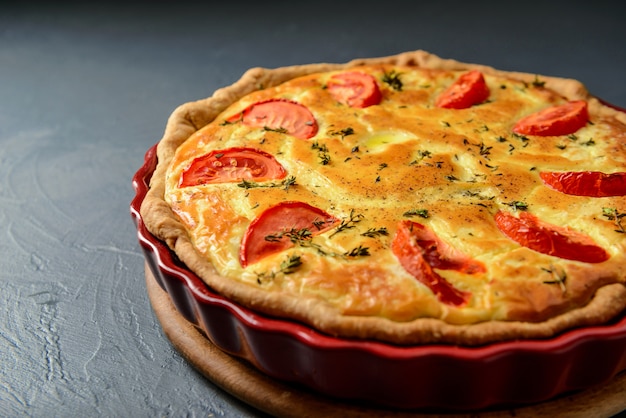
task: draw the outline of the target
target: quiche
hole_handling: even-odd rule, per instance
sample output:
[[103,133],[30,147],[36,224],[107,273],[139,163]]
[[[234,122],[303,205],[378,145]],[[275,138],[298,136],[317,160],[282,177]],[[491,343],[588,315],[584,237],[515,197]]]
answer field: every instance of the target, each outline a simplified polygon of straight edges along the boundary
[[377,340],[402,345],[448,343],[470,346],[513,339],[546,338],[573,327],[609,323],[626,308],[626,114],[594,98],[580,82],[571,79],[496,70],[490,67],[444,59],[421,50],[386,57],[355,60],[344,64],[314,64],[273,69],[252,68],[233,85],[220,89],[206,99],[180,106],[172,115],[158,147],[158,164],[140,212],[149,231],[167,244],[180,260],[212,289],[236,303],[265,314],[301,322],[335,337]]

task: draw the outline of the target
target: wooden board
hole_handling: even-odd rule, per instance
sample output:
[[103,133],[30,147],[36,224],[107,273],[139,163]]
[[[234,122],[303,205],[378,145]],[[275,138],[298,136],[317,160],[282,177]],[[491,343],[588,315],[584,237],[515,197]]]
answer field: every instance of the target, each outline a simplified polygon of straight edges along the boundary
[[272,379],[258,371],[246,362],[226,354],[210,342],[198,328],[182,317],[175,308],[166,292],[162,290],[146,266],[146,280],[148,295],[155,313],[167,337],[184,358],[212,382],[227,392],[259,410],[278,417],[321,418],[371,418],[376,417],[405,418],[497,418],[512,417],[521,418],[543,416],[577,418],[607,418],[626,410],[626,372],[622,372],[613,380],[606,385],[540,404],[512,409],[479,412],[473,411],[466,413],[425,413],[378,409],[332,400],[300,388],[295,388]]

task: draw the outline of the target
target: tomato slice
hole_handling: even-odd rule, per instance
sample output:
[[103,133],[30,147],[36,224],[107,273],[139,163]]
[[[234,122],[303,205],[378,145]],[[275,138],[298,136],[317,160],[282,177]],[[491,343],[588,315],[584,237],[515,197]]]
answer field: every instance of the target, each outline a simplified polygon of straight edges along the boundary
[[470,294],[455,288],[433,269],[454,270],[467,274],[486,272],[484,265],[453,248],[438,238],[433,231],[421,224],[411,221],[403,221],[398,224],[398,229],[392,243],[392,250],[405,270],[432,290],[441,302],[455,306],[464,305],[469,300]]
[[254,148],[234,147],[228,149],[211,151],[210,153],[195,159],[182,173],[179,187],[185,187],[198,185],[241,181],[243,179],[250,179],[261,181],[284,178],[287,173],[281,164],[270,154]]
[[547,108],[529,115],[519,120],[513,127],[513,132],[525,135],[550,136],[566,135],[574,133],[587,124],[589,116],[588,113],[587,101],[582,100],[571,101],[564,104]]
[[479,70],[473,70],[462,75],[442,93],[437,98],[435,104],[438,108],[464,109],[483,102],[489,97],[490,92],[483,75]]
[[332,97],[339,102],[354,108],[364,108],[373,105],[379,104],[382,98],[382,95],[375,78],[368,74],[354,71],[336,74],[329,78],[326,86]]
[[499,211],[495,216],[497,227],[509,238],[523,246],[541,253],[566,259],[590,263],[599,263],[607,260],[610,256],[604,249],[596,244],[591,237],[571,229],[543,222],[535,216],[526,212],[521,212],[518,218],[509,212]]
[[582,172],[541,172],[540,176],[544,183],[556,190],[563,193],[578,196],[597,197],[626,196],[626,172],[620,172],[608,174],[594,171],[584,171]]
[[295,201],[285,201],[267,209],[250,223],[243,237],[240,248],[240,262],[243,267],[253,264],[272,254],[283,251],[294,246],[294,237],[309,237],[320,234],[330,229],[338,223],[338,219],[320,209],[303,202]]
[[290,135],[302,139],[308,139],[314,136],[318,130],[318,125],[315,118],[308,108],[297,102],[285,99],[269,99],[269,100],[258,102],[249,106],[241,112],[230,117],[226,120],[232,123],[241,121],[247,126],[264,128],[279,131],[283,130]]

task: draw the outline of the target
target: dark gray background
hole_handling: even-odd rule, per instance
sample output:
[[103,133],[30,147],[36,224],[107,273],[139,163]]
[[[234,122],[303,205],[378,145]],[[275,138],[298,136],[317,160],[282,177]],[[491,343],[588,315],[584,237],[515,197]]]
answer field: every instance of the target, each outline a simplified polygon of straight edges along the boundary
[[234,2],[219,6],[177,2],[169,4],[31,3],[0,6],[0,331],[0,416],[161,416],[258,416],[255,411],[218,389],[191,368],[169,344],[153,314],[145,290],[142,259],[128,208],[133,192],[130,179],[143,160],[144,152],[160,138],[168,116],[178,104],[206,97],[216,89],[235,81],[249,66],[273,67],[310,62],[342,62],[358,57],[374,57],[418,49],[467,62],[483,63],[502,69],[576,78],[584,82],[595,95],[626,108],[626,8],[621,1],[413,2],[389,0],[350,2],[324,1],[307,2]]

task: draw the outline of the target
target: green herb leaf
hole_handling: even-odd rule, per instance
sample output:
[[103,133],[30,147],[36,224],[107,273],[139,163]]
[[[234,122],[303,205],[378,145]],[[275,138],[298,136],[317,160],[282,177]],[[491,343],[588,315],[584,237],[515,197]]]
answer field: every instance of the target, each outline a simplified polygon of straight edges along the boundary
[[535,75],[535,77],[532,83],[533,87],[536,87],[541,88],[545,86],[545,81],[541,81],[538,76],[539,75]]
[[280,133],[284,133],[282,134],[288,133],[288,130],[285,128],[281,127],[275,128],[273,128],[266,126],[263,127],[264,131],[266,131]]
[[355,214],[354,209],[351,209],[348,219],[343,219],[339,225],[337,226],[335,230],[329,237],[330,238],[339,233],[349,229],[355,228],[357,223],[358,223],[365,217],[361,214]]
[[398,73],[394,70],[389,71],[391,72],[386,72],[383,74],[382,81],[387,84],[394,90],[398,91],[402,91],[403,85],[402,81],[400,79],[400,73]]
[[565,270],[558,271],[552,264],[549,268],[542,268],[542,270],[552,275],[552,278],[549,280],[544,280],[543,283],[546,284],[555,284],[559,285],[563,293],[567,292],[566,291],[566,285],[565,287],[567,276]]
[[257,283],[262,284],[264,280],[268,279],[272,279],[276,278],[280,274],[287,275],[295,273],[302,265],[303,263],[299,255],[289,255],[280,265],[278,270],[272,270],[268,272],[256,273],[257,277]]
[[405,217],[411,217],[418,216],[423,218],[427,218],[429,217],[429,213],[427,209],[414,209],[403,213],[404,218]]
[[327,165],[330,163],[331,159],[330,155],[329,155],[327,146],[325,144],[321,145],[316,141],[314,143],[313,141],[311,148],[318,151],[318,156],[322,165]]
[[361,234],[361,236],[365,236],[367,237],[374,238],[380,236],[388,236],[389,234],[388,230],[384,227],[380,227],[382,228],[371,228]]
[[296,185],[296,180],[295,176],[290,176],[284,180],[280,182],[276,182],[260,183],[243,179],[240,183],[236,183],[238,187],[246,189],[257,188],[270,188],[281,187],[285,189],[283,190],[288,190],[292,186]]
[[348,127],[341,130],[335,131],[334,130],[329,132],[329,135],[336,136],[341,136],[341,140],[342,140],[347,136],[352,135],[354,134],[354,130],[352,127]]
[[281,263],[280,268],[280,272],[286,275],[294,273],[298,269],[302,266],[302,261],[300,256],[295,255],[289,256],[286,260]]
[[427,158],[432,158],[432,154],[430,151],[426,150],[418,150],[417,153],[417,158],[409,163],[410,166],[416,165],[420,163],[423,160]]
[[512,201],[514,202],[506,203],[506,204],[516,210],[526,211],[528,208],[528,204],[522,201]]
[[620,233],[626,233],[626,231],[622,223],[623,218],[626,216],[626,213],[619,212],[616,208],[610,208],[602,207],[603,216],[609,220],[613,221],[617,229],[613,231]]
[[360,244],[359,246],[343,254],[346,257],[354,258],[355,257],[370,256],[369,249],[368,247],[362,247]]

